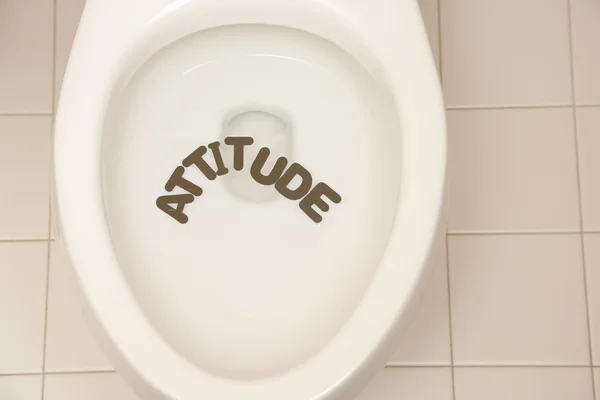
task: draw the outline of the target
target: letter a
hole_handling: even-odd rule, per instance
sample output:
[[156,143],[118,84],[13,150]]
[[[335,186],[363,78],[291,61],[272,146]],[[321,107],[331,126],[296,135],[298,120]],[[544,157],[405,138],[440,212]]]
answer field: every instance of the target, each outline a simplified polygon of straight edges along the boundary
[[[186,205],[194,201],[195,197],[191,194],[181,194],[177,195],[167,195],[157,198],[156,203],[157,207],[173,218],[181,224],[184,224],[188,222],[188,218],[183,212],[185,205]],[[171,204],[177,204],[176,208],[172,208]]]

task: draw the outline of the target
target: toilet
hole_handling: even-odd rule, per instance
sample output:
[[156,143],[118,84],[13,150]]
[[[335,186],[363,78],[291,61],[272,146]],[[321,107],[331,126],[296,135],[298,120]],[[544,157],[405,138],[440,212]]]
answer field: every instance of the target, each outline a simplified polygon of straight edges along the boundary
[[54,132],[54,190],[58,221],[57,244],[66,248],[85,298],[84,317],[104,353],[127,383],[145,400],[246,399],[277,400],[351,400],[385,364],[399,343],[427,283],[443,233],[442,211],[446,169],[446,146],[444,113],[439,81],[416,0],[87,0],[69,59],[59,99]]

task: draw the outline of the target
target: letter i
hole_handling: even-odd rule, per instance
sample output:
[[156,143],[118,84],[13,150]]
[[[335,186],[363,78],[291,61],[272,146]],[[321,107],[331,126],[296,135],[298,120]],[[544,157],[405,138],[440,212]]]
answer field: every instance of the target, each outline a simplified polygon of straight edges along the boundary
[[226,174],[230,171],[225,167],[220,149],[220,144],[217,140],[217,142],[210,143],[207,147],[211,149],[217,168],[216,175],[221,176]]

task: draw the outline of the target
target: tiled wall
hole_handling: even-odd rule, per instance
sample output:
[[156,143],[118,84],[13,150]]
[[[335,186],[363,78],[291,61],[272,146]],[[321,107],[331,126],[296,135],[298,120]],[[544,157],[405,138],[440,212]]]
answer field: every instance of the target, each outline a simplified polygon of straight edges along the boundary
[[[600,400],[600,156],[600,0],[420,0],[441,77],[448,109],[449,167],[447,258],[438,267],[419,315],[389,365],[362,394],[359,400],[503,400]],[[114,373],[88,333],[79,315],[79,295],[71,267],[53,243],[49,189],[49,174],[52,113],[68,53],[84,0],[5,0],[0,2],[0,255],[0,400],[136,400],[135,396]]]

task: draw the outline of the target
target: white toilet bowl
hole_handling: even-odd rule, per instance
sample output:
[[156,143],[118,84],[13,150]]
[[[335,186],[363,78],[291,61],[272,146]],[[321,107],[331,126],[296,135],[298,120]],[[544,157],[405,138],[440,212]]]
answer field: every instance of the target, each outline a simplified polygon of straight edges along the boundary
[[383,365],[399,341],[435,257],[444,192],[446,147],[444,119],[439,83],[416,0],[87,0],[65,75],[55,125],[55,189],[60,225],[59,242],[66,246],[87,301],[86,316],[107,357],[142,398],[154,400],[220,399],[302,400],[351,399]]

